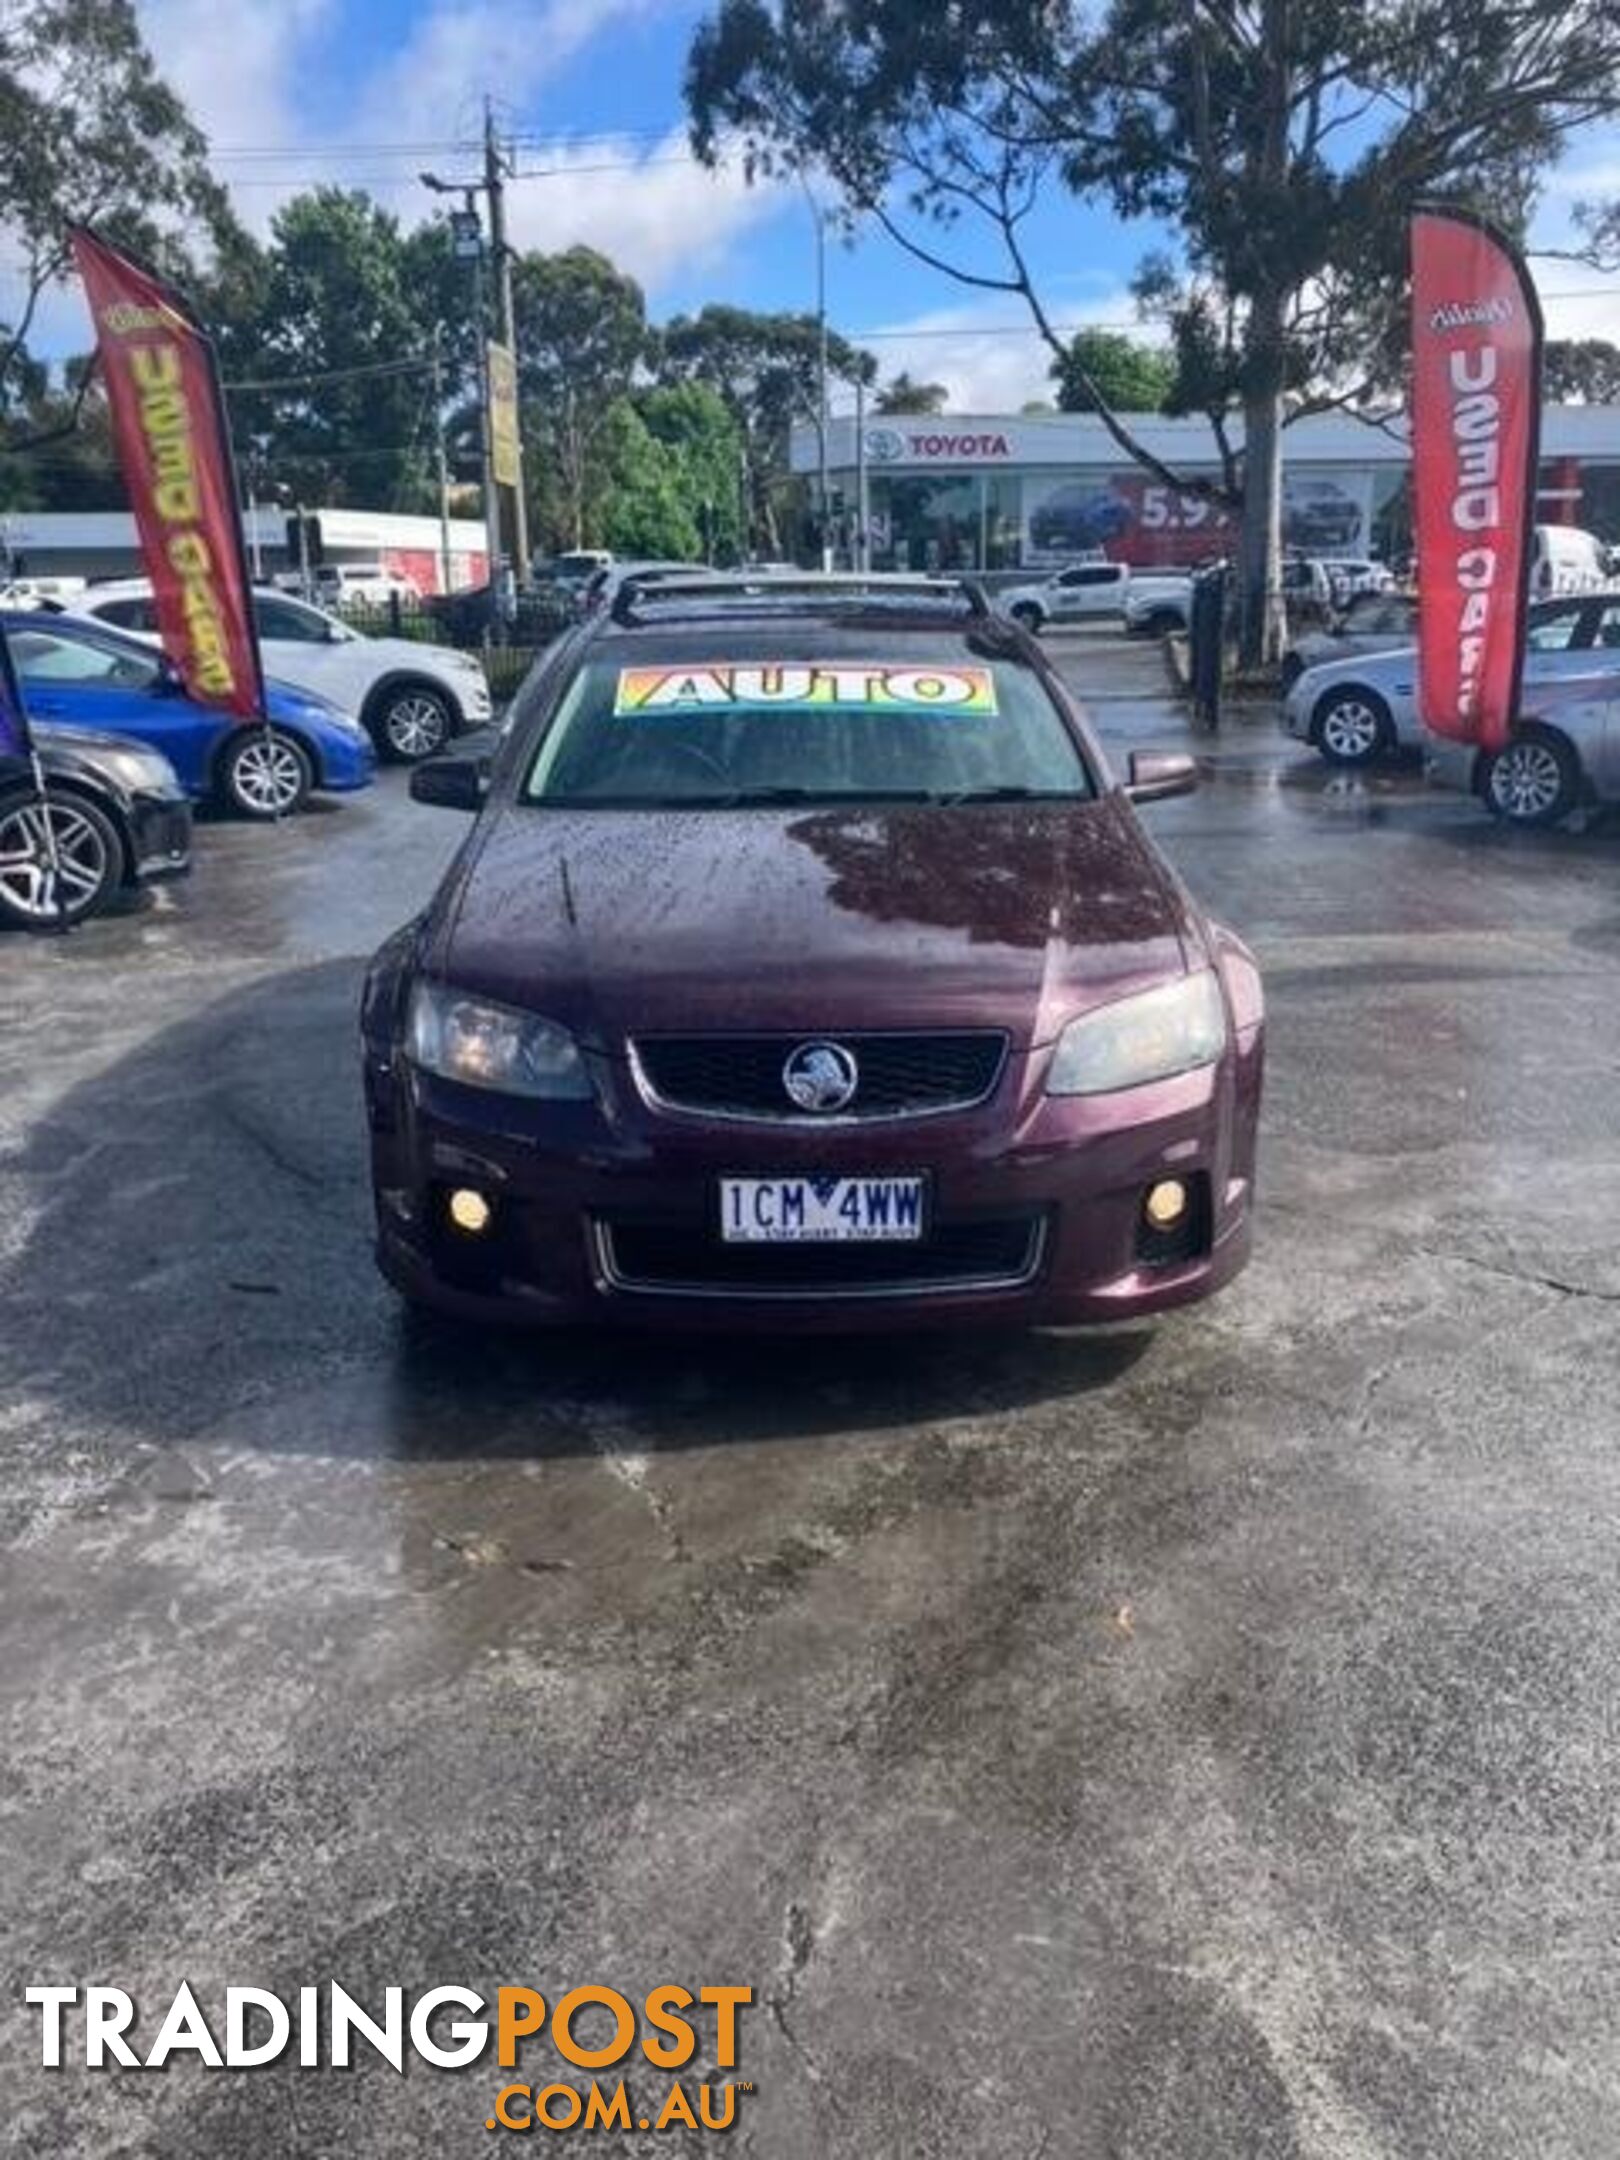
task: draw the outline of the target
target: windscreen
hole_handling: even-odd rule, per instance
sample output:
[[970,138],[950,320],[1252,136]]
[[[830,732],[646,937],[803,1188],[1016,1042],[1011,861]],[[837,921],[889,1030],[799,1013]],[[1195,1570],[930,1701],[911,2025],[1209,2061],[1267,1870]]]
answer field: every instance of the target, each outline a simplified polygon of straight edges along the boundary
[[623,661],[598,658],[581,670],[535,757],[525,791],[533,802],[603,807],[733,807],[750,803],[1089,797],[1094,791],[1080,748],[1037,674],[1025,667],[978,657],[959,648],[895,659],[861,656]]

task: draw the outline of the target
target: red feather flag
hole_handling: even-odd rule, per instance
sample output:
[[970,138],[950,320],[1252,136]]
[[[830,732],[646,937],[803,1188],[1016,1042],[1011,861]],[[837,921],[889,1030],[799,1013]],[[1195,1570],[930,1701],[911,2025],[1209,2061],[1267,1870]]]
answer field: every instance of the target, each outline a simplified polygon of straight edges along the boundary
[[1413,447],[1418,576],[1420,713],[1425,724],[1439,735],[1497,750],[1507,742],[1518,709],[1535,518],[1539,439],[1542,321],[1538,298],[1517,249],[1485,220],[1459,209],[1432,207],[1417,212],[1412,229]]
[[82,226],[71,232],[72,247],[91,311],[121,469],[129,492],[146,570],[152,582],[162,646],[194,699],[251,720],[264,714],[264,679],[254,620],[226,413],[211,342],[175,290]]

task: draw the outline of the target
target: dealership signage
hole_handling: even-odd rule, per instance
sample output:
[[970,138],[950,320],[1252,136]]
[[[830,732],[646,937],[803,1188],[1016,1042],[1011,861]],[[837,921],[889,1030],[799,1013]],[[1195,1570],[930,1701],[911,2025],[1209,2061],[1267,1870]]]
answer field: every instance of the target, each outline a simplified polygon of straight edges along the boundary
[[1521,677],[1536,494],[1542,324],[1537,296],[1517,252],[1492,227],[1472,214],[1447,208],[1419,212],[1412,232],[1413,444],[1418,575],[1423,601],[1419,624],[1420,712],[1435,733],[1495,749],[1507,741],[1516,712]]
[[910,463],[936,465],[1012,461],[1013,453],[1007,433],[993,429],[965,431],[936,427],[905,427],[884,425],[870,428],[865,433],[866,456],[874,464]]

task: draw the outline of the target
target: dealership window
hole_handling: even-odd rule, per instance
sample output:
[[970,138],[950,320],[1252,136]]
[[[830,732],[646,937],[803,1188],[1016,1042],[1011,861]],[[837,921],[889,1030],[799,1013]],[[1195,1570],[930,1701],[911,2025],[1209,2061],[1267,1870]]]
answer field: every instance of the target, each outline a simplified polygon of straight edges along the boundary
[[875,568],[928,573],[982,568],[982,475],[970,472],[885,477],[873,485],[873,547]]

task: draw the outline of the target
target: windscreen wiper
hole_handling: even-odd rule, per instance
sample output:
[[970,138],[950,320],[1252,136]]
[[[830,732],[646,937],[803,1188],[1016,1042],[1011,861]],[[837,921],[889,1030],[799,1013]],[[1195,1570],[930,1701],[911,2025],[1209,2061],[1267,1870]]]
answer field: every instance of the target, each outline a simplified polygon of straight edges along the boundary
[[1002,785],[993,787],[963,790],[931,796],[930,801],[939,806],[952,807],[966,803],[1036,801],[1065,801],[1077,799],[1072,791],[1041,789],[1020,785]]

